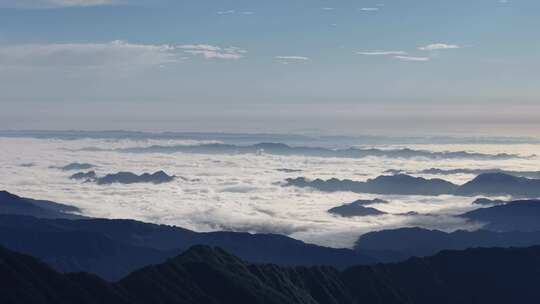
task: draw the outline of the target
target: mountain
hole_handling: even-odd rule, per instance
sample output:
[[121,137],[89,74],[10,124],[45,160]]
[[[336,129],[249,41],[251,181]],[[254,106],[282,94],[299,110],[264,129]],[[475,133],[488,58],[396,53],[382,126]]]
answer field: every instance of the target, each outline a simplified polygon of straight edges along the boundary
[[386,201],[376,199],[376,200],[367,201],[365,200],[358,200],[349,204],[347,204],[329,209],[328,212],[334,214],[344,217],[366,216],[375,215],[381,215],[386,213],[374,208],[364,206],[367,205],[374,204],[378,202],[384,202]]
[[537,303],[540,299],[540,292],[537,287],[540,282],[540,247],[520,248],[511,248],[506,249],[496,248],[486,248],[470,249],[463,251],[444,251],[434,256],[422,258],[413,258],[400,263],[353,267],[344,271],[341,277],[357,303],[393,304],[404,303],[426,304],[441,303],[449,304],[468,303]]
[[540,247],[516,249],[474,249],[463,251],[445,251],[431,257],[410,259],[400,263],[351,267],[341,272],[331,267],[285,267],[269,264],[254,264],[246,262],[218,248],[195,246],[184,253],[163,263],[143,268],[114,283],[108,283],[85,273],[63,275],[52,270],[34,258],[0,248],[0,282],[3,288],[0,298],[1,303],[130,303],[134,304],[155,303],[206,304],[245,303],[286,304],[290,303],[315,304],[353,304],[370,303],[377,304],[488,303],[492,304],[507,303],[537,303],[540,299],[540,293],[537,286],[540,282]]
[[374,179],[369,179],[365,182],[358,181],[333,179],[325,180],[317,179],[311,180],[301,177],[294,179],[290,178],[286,180],[285,186],[308,187],[327,192],[348,191],[359,193],[388,194],[411,195],[431,195],[452,194],[459,186],[440,179],[428,179],[401,174],[397,175],[381,176]]
[[163,171],[159,171],[152,174],[146,173],[139,175],[129,172],[121,172],[113,174],[109,174],[103,177],[99,177],[95,179],[96,183],[100,185],[104,185],[116,183],[126,184],[141,183],[152,183],[157,184],[171,182],[176,177],[170,176]]
[[0,215],[0,244],[8,248],[38,257],[59,271],[68,272],[84,271],[97,274],[106,279],[111,280],[117,279],[142,266],[159,262],[183,251],[194,245],[201,244],[221,247],[251,262],[268,263],[283,265],[331,265],[341,269],[358,264],[371,264],[377,262],[376,258],[370,257],[377,252],[361,253],[348,249],[335,249],[309,244],[281,235],[222,232],[198,233],[178,227],[152,224],[129,220],[86,219],[82,220],[53,220],[11,215]]
[[508,174],[500,173],[486,173],[478,176],[472,180],[459,187],[455,194],[467,196],[482,195],[509,195],[521,197],[536,197],[540,196],[540,179],[530,179],[522,177],[513,176]]
[[116,303],[120,304],[135,303],[127,300],[117,288],[92,275],[82,273],[66,275],[58,273],[45,264],[33,257],[8,250],[0,246],[0,283],[2,287],[0,294],[0,303],[11,304],[70,304],[74,303],[83,304],[94,304],[98,303],[109,304]]
[[57,270],[65,272],[83,271],[95,273],[109,280],[117,279],[142,266],[159,262],[194,245],[201,244],[219,246],[251,262],[272,263],[283,265],[332,265],[341,269],[356,264],[367,264],[377,262],[369,255],[377,253],[364,254],[348,249],[335,249],[309,244],[282,235],[227,232],[198,233],[185,229],[172,226],[149,224],[131,220],[88,219],[67,212],[80,211],[73,207],[55,203],[23,198],[2,190],[0,194],[0,244],[12,249],[39,257]]
[[478,176],[472,180],[460,186],[441,179],[427,179],[420,177],[414,177],[406,174],[386,175],[380,176],[374,179],[369,179],[365,182],[348,180],[349,179],[342,180],[334,178],[327,180],[316,179],[311,181],[304,177],[286,179],[284,186],[309,187],[322,191],[328,192],[347,191],[358,193],[389,194],[400,195],[441,195],[446,194],[464,196],[489,195],[510,195],[518,197],[536,197],[540,196],[540,180],[523,178],[501,173],[486,173]]
[[498,205],[502,205],[507,203],[507,201],[499,200],[495,200],[484,198],[478,198],[471,203],[475,205],[491,206]]
[[523,177],[535,179],[540,179],[540,171],[526,171],[504,170],[495,168],[491,169],[470,169],[464,168],[452,169],[448,169],[430,168],[428,169],[421,170],[417,173],[424,174],[442,175],[465,174],[478,175],[482,174],[491,173],[500,173],[519,177]]
[[540,231],[540,200],[519,200],[496,206],[474,210],[461,215],[462,217],[485,224],[484,229],[496,231]]
[[17,196],[6,191],[0,191],[0,214],[10,214],[25,215],[43,218],[73,218],[71,219],[84,218],[74,213],[80,213],[79,209],[75,207],[44,200],[36,200]]
[[[463,151],[449,152],[441,152],[407,149],[409,148],[397,149],[357,148],[333,149],[320,147],[304,146],[292,146],[282,143],[275,143],[267,142],[250,145],[240,145],[216,143],[196,145],[181,145],[167,146],[157,145],[146,147],[123,148],[112,150],[117,152],[138,153],[185,153],[208,154],[251,154],[262,153],[285,156],[296,155],[315,157],[359,158],[370,157],[406,158],[404,159],[416,158],[439,159],[459,159],[500,160],[516,158],[522,158],[518,155],[501,153],[502,154],[494,154],[472,153]],[[90,148],[94,151],[102,151],[108,149]]]
[[536,245],[540,245],[540,231],[530,232],[497,232],[484,230],[472,231],[457,231],[450,233],[434,230],[430,230],[419,228],[399,228],[401,229],[387,230],[367,233],[359,237],[355,245],[355,249],[361,251],[369,250],[378,251],[388,251],[399,252],[405,257],[433,255],[443,250],[461,250],[469,248],[484,247],[527,247]]
[[70,176],[70,179],[79,180],[91,181],[95,181],[97,178],[95,171],[90,171],[86,172],[79,172],[74,174]]

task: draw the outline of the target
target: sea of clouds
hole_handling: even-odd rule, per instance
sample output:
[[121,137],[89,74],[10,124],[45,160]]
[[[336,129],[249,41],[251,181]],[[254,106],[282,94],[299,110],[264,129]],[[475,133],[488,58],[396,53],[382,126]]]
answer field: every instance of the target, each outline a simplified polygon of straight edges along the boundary
[[[81,151],[82,148],[91,147],[110,149],[159,145],[198,144],[212,141],[82,139],[72,140],[17,138],[0,138],[0,189],[22,196],[70,204],[80,208],[85,216],[135,219],[148,222],[175,225],[198,231],[210,231],[221,230],[284,234],[308,242],[335,247],[351,247],[360,234],[371,231],[408,226],[417,226],[448,231],[479,228],[481,224],[468,222],[452,216],[477,208],[471,204],[474,198],[450,196],[409,196],[356,194],[347,192],[325,193],[314,190],[281,186],[288,177],[329,178],[364,180],[378,176],[388,169],[400,169],[412,172],[434,167],[446,169],[463,168],[494,168],[529,171],[538,170],[538,157],[503,160],[470,160],[396,159],[371,157],[354,159],[293,156],[279,156],[263,154],[225,155],[137,153],[126,153],[111,151]],[[66,172],[49,167],[66,165],[73,162],[87,162],[98,166],[95,170],[98,175],[127,171],[136,173],[153,172],[160,170],[179,177],[172,182],[163,184],[100,185],[72,180],[68,177],[78,171]],[[478,145],[413,145],[408,148],[437,151],[463,151],[489,153],[516,153],[527,157],[540,151],[540,145],[527,144],[499,145]],[[345,218],[331,215],[326,210],[359,199],[381,198],[391,203],[372,206],[390,214],[379,216]],[[421,175],[430,178],[442,178],[460,184],[472,179],[473,175],[457,174],[446,176]],[[300,169],[301,172],[284,172],[277,169]],[[424,215],[402,215],[413,211]]]

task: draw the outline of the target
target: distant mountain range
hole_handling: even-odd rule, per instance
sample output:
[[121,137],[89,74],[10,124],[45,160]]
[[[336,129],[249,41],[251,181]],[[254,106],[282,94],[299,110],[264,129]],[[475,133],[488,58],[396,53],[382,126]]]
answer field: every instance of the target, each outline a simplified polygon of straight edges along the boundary
[[286,179],[285,186],[308,187],[327,192],[347,191],[359,193],[387,194],[406,195],[440,195],[447,194],[463,196],[490,195],[509,195],[517,197],[540,197],[540,179],[529,179],[510,175],[502,173],[485,173],[462,185],[457,185],[441,179],[428,179],[402,174],[382,176],[362,182],[363,181],[342,180],[334,178],[327,180],[318,179],[310,180],[304,177]]
[[401,263],[351,267],[341,272],[331,267],[286,267],[269,264],[264,265],[248,263],[218,248],[195,246],[178,256],[163,263],[142,268],[114,283],[109,283],[86,273],[59,274],[36,259],[0,247],[0,281],[2,288],[0,303],[42,303],[46,304],[85,303],[129,303],[134,304],[157,303],[206,304],[251,303],[279,304],[298,303],[325,304],[329,303],[352,304],[370,303],[377,304],[489,303],[493,304],[512,303],[531,304],[540,301],[538,286],[540,282],[540,247],[516,249],[474,249],[463,251],[445,251],[431,257],[411,259]]
[[431,169],[426,169],[418,171],[417,173],[422,174],[445,175],[461,174],[465,174],[478,175],[488,173],[499,173],[521,177],[536,179],[540,179],[540,171],[519,171],[513,170],[491,169],[466,169],[462,168],[458,169],[449,169],[429,168]]
[[471,231],[457,231],[450,233],[435,230],[431,230],[419,228],[402,228],[391,230],[385,230],[367,233],[361,236],[356,243],[355,249],[359,251],[385,251],[398,252],[404,256],[410,257],[415,256],[427,256],[435,254],[443,250],[463,250],[468,248],[483,247],[526,247],[540,244],[540,231],[528,232],[517,231],[507,232],[497,232],[485,230]]
[[494,231],[540,231],[540,200],[521,200],[507,203],[502,205],[498,205],[487,208],[482,208],[468,212],[460,216],[485,224],[484,228]]
[[202,132],[145,132],[121,130],[90,131],[76,130],[0,130],[0,137],[74,140],[79,139],[120,139],[143,140],[151,139],[160,140],[187,140],[216,141],[239,144],[251,144],[259,142],[282,142],[290,144],[315,144],[328,146],[345,145],[352,143],[360,143],[366,145],[377,145],[398,144],[402,145],[411,144],[501,144],[534,143],[540,143],[539,138],[529,137],[475,137],[437,136],[410,136],[402,137],[362,135],[358,136],[309,135],[295,134],[244,133]]
[[[291,146],[281,143],[261,143],[243,146],[239,145],[216,143],[210,144],[162,146],[157,145],[146,147],[137,147],[116,149],[112,151],[135,153],[180,153],[215,154],[253,154],[262,153],[285,156],[296,155],[315,157],[359,158],[370,157],[368,156],[395,158],[417,158],[440,159],[459,159],[500,160],[516,158],[522,158],[518,155],[502,153],[498,154],[491,154],[475,153],[463,151],[451,152],[441,152],[407,149],[409,148],[395,149],[359,148],[334,149],[319,147],[297,146]],[[94,151],[99,151],[104,149],[100,149],[90,148]]]

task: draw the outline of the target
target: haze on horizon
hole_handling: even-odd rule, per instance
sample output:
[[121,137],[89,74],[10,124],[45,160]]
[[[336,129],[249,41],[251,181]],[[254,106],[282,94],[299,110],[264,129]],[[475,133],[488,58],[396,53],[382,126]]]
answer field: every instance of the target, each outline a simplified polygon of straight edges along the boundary
[[87,0],[0,0],[0,129],[79,129],[94,130],[117,129],[166,131],[276,132],[287,133],[425,135],[433,134],[472,135],[534,136],[540,131],[540,76],[540,41],[538,37],[540,3],[535,0],[430,1],[426,0],[260,1],[236,0],[203,1]]

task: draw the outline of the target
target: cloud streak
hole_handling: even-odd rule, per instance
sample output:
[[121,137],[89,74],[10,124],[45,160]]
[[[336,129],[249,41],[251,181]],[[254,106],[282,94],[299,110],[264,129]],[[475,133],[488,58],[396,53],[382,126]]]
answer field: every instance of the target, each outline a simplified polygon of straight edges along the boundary
[[461,46],[453,44],[439,43],[433,43],[435,44],[431,44],[424,46],[422,46],[418,47],[418,50],[425,51],[447,50],[450,49],[459,49],[462,47]]
[[161,65],[171,63],[178,61],[178,57],[175,51],[175,47],[170,45],[135,44],[118,40],[106,43],[78,43],[56,44],[33,44],[6,46],[0,47],[0,65],[7,67],[92,67],[140,67]]
[[186,54],[202,57],[208,59],[241,59],[247,51],[236,47],[228,47],[224,48],[205,44],[176,46],[167,44],[156,45],[152,44],[137,44],[119,40],[111,42],[99,43],[32,44],[0,46],[0,66],[14,68],[101,68],[109,67],[135,68],[161,66],[178,62],[184,59]]

